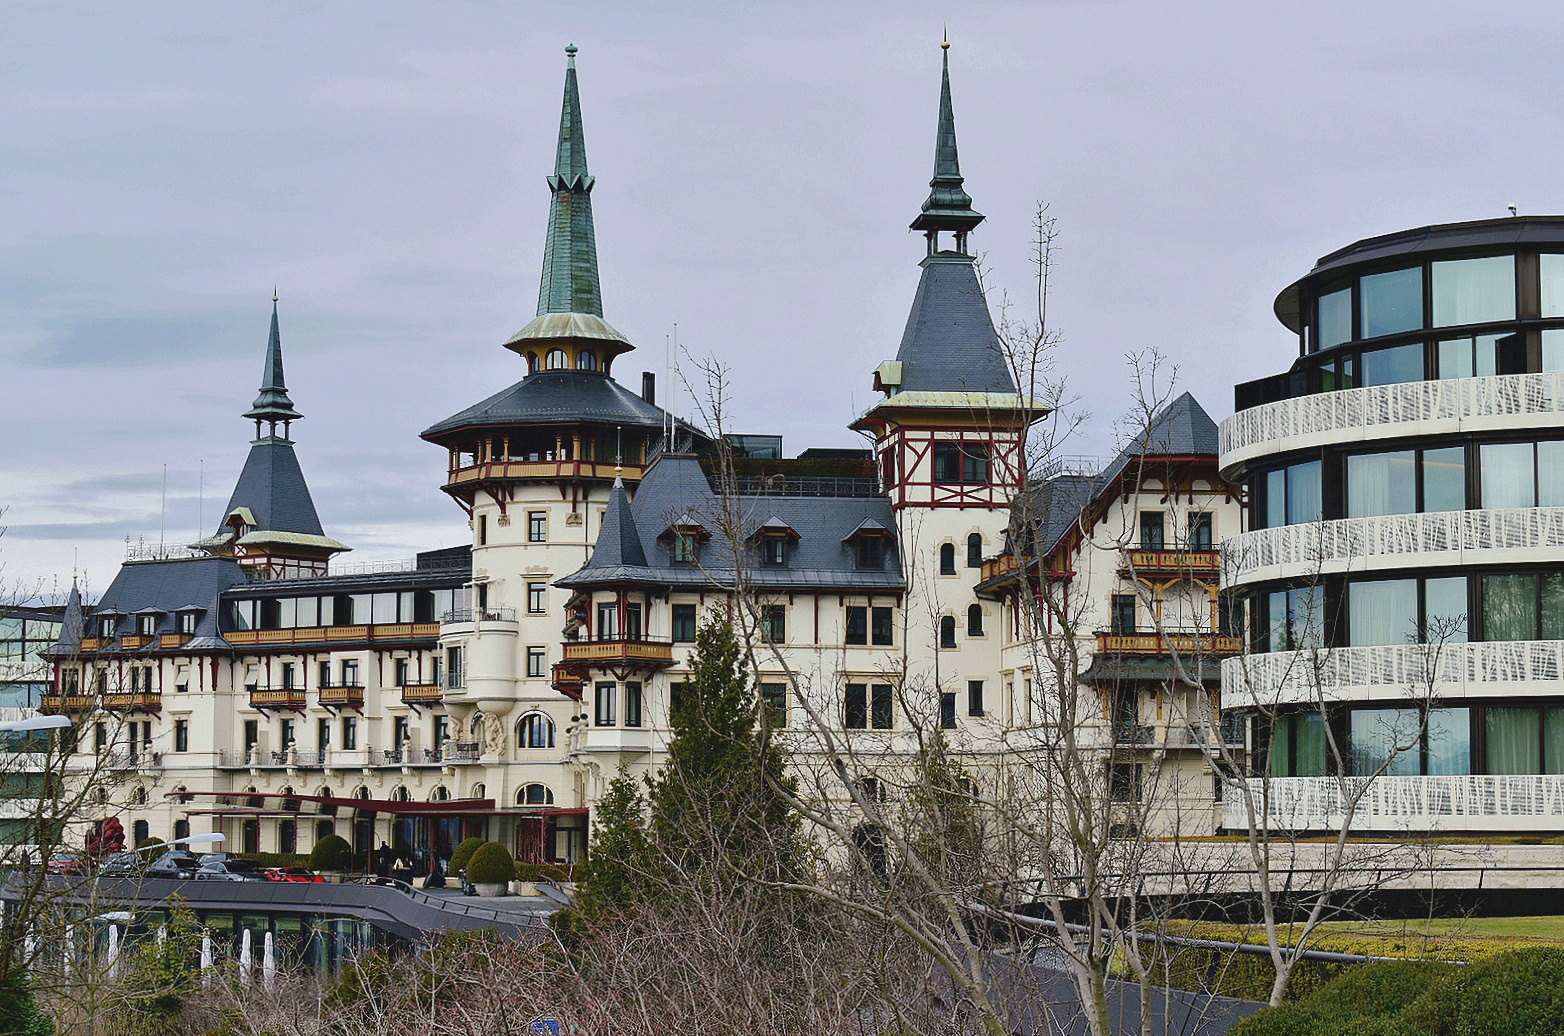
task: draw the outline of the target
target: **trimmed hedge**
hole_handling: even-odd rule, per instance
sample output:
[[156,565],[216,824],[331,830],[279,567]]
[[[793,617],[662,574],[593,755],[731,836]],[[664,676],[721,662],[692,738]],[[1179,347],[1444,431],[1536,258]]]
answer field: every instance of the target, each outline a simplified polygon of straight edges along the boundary
[[255,863],[263,868],[284,867],[310,867],[310,854],[288,853],[241,853],[235,854],[238,858]]
[[340,835],[333,834],[326,836],[318,841],[308,857],[308,866],[315,871],[346,871],[350,869],[353,854],[350,843]]
[[540,864],[515,861],[515,879],[529,881],[547,880],[558,882],[569,882],[574,880],[574,866],[566,864]]
[[473,853],[467,867],[467,881],[472,884],[501,884],[510,882],[516,875],[515,864],[508,850],[498,842],[485,842]]
[[150,836],[143,839],[137,844],[136,849],[141,850],[153,848],[157,846],[166,845],[165,840],[155,836]]
[[453,852],[448,868],[449,873],[458,874],[467,867],[471,858],[478,848],[485,844],[485,840],[478,837],[470,837],[459,843]]

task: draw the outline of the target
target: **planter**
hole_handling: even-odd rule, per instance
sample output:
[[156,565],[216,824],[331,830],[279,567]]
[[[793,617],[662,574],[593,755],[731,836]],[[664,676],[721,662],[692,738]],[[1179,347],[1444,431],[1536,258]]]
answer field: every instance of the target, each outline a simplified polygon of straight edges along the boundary
[[524,897],[535,897],[539,895],[536,881],[522,880],[518,879],[511,882],[510,887],[511,894]]
[[472,883],[480,897],[495,898],[505,896],[508,892],[508,883]]

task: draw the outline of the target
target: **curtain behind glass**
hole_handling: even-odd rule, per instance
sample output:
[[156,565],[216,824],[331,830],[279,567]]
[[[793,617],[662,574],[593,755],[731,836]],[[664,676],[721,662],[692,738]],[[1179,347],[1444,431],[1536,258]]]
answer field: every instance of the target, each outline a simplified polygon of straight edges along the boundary
[[1424,493],[1423,510],[1427,512],[1462,510],[1466,509],[1465,464],[1465,449],[1461,447],[1448,448],[1424,451],[1422,459],[1423,489]]
[[1519,641],[1536,639],[1537,633],[1537,583],[1534,575],[1496,575],[1483,578],[1483,621],[1484,639],[1488,641]]
[[1431,277],[1433,320],[1434,326],[1439,327],[1515,319],[1515,292],[1514,257],[1510,255],[1432,263]]
[[1466,708],[1431,709],[1428,716],[1427,741],[1427,773],[1437,775],[1462,775],[1471,773],[1471,737],[1470,710]]
[[1319,348],[1323,349],[1349,341],[1352,336],[1352,292],[1350,287],[1319,298]]
[[1287,470],[1287,524],[1298,524],[1319,521],[1322,516],[1321,473],[1321,461],[1312,461],[1291,466]]
[[1347,458],[1348,517],[1355,518],[1416,512],[1415,451],[1409,451],[1354,455]]
[[1319,586],[1314,586],[1287,591],[1289,636],[1290,648],[1294,650],[1305,650],[1323,647],[1323,616],[1324,588]]
[[1535,505],[1533,458],[1533,443],[1485,444],[1480,446],[1480,459],[1482,506],[1486,508],[1505,508],[1530,507]]
[[1542,371],[1546,373],[1559,372],[1564,372],[1564,329],[1551,329],[1542,331]]
[[1265,528],[1277,528],[1287,524],[1286,469],[1279,469],[1266,473],[1266,512]]
[[1541,576],[1541,622],[1540,637],[1544,640],[1564,640],[1564,573],[1549,573]]
[[1384,772],[1388,775],[1418,775],[1420,767],[1417,737],[1420,727],[1418,709],[1356,709],[1351,712],[1350,730],[1353,773],[1362,776],[1374,775],[1389,759],[1389,766]]
[[1564,773],[1564,707],[1548,707],[1543,710],[1543,731],[1544,773]]
[[1564,315],[1564,254],[1541,254],[1540,259],[1541,293],[1541,316],[1547,317]]
[[1292,716],[1295,754],[1294,777],[1325,776],[1327,747],[1324,719],[1318,712]]
[[1424,604],[1425,626],[1422,639],[1428,643],[1461,643],[1467,641],[1467,616],[1468,606],[1466,577],[1427,578],[1424,585]]
[[1539,506],[1564,506],[1564,441],[1556,440],[1536,443],[1538,488],[1537,501]]
[[1353,647],[1403,644],[1417,641],[1417,585],[1415,580],[1386,580],[1382,581],[1352,583],[1349,587],[1349,644]]
[[1540,714],[1537,708],[1496,708],[1486,709],[1485,725],[1488,773],[1504,775],[1517,774],[1535,774],[1541,772],[1540,743]]

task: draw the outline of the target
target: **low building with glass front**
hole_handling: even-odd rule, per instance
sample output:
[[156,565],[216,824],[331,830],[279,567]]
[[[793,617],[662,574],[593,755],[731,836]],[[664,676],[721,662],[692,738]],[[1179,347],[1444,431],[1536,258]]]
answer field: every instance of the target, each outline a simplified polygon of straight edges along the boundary
[[[1222,475],[1248,487],[1248,530],[1224,545],[1227,586],[1248,608],[1248,651],[1223,665],[1223,704],[1246,709],[1276,824],[1301,829],[1331,829],[1342,823],[1345,788],[1364,789],[1352,825],[1363,831],[1556,832],[1564,829],[1564,217],[1524,217],[1427,227],[1360,241],[1326,256],[1275,300],[1276,315],[1297,338],[1299,357],[1286,373],[1236,387],[1236,413],[1220,429]],[[1242,797],[1229,795],[1226,824],[1244,826]]]

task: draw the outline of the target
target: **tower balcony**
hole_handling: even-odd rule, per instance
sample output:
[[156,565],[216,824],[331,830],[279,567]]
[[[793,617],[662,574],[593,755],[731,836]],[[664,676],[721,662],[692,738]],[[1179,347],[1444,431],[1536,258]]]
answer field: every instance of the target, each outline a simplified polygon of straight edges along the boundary
[[644,465],[631,463],[617,465],[610,461],[566,460],[494,460],[453,468],[449,471],[446,486],[447,491],[458,491],[488,482],[513,481],[566,481],[590,479],[612,482],[618,472],[627,481],[639,481],[644,471]]
[[1221,423],[1219,433],[1220,465],[1224,478],[1233,478],[1237,468],[1258,458],[1298,450],[1391,437],[1449,435],[1479,431],[1530,430],[1564,427],[1564,372],[1421,381],[1326,392],[1268,403],[1238,412]]
[[1171,549],[1167,550],[1134,549],[1127,551],[1122,570],[1127,577],[1132,570],[1137,575],[1163,578],[1178,577],[1215,581],[1221,574],[1221,562],[1219,553],[1213,550]]

